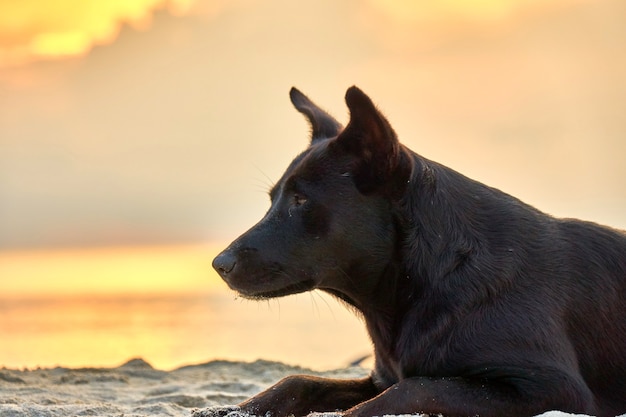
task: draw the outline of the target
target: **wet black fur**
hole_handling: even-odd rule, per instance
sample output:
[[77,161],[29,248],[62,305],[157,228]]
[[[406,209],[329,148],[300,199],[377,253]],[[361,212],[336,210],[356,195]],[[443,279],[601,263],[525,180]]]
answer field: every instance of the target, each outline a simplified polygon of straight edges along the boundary
[[269,411],[275,417],[319,411],[343,410],[346,415],[363,416],[420,412],[450,416],[532,416],[551,409],[610,417],[626,412],[626,237],[622,232],[581,220],[553,218],[505,193],[472,180],[448,168],[417,155],[399,143],[391,126],[363,92],[352,86],[346,95],[351,120],[345,128],[296,89],[291,90],[292,103],[306,116],[312,128],[311,145],[293,161],[271,192],[272,205],[264,218],[214,259],[214,266],[231,288],[250,298],[276,297],[314,289],[326,290],[362,313],[375,350],[375,369],[370,378],[354,381],[331,380],[295,375],[240,405],[246,411],[261,415]]

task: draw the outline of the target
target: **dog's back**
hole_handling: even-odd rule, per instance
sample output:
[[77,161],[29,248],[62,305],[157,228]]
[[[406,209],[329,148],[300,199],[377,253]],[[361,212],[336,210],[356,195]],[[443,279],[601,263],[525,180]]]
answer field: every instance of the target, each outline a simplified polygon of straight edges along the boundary
[[[500,340],[500,334],[510,333],[509,343],[514,343],[516,330],[520,332],[514,351],[525,352],[524,345],[533,351],[533,345],[563,345],[546,354],[546,358],[558,351],[564,356],[552,359],[568,366],[572,374],[580,373],[593,396],[598,415],[613,416],[626,412],[626,236],[624,232],[582,220],[553,218],[500,191],[472,180],[446,167],[415,155],[418,173],[413,176],[419,186],[412,190],[411,205],[405,209],[420,214],[414,234],[407,239],[416,242],[442,242],[438,248],[431,245],[412,246],[408,253],[418,260],[420,274],[428,285],[439,288],[431,293],[430,309],[441,308],[448,296],[458,304],[460,300],[485,300],[506,306],[500,311],[497,305],[465,309],[472,312],[466,322],[484,332],[484,339]],[[526,358],[511,358],[511,362],[523,363]],[[456,294],[472,290],[475,294],[462,296]],[[510,352],[499,351],[498,355],[505,358]],[[485,328],[498,329],[491,335]],[[480,313],[480,323],[475,322]]]

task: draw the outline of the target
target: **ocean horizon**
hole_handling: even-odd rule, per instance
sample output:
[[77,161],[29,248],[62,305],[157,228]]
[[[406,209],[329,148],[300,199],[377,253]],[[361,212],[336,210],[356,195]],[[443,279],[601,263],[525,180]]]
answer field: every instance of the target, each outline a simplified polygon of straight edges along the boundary
[[[332,297],[318,291],[265,301],[253,301],[240,298],[224,284],[210,268],[211,255],[195,248],[176,247],[171,249],[97,249],[82,251],[33,252],[26,256],[20,253],[17,260],[5,251],[0,257],[0,367],[15,369],[45,367],[114,367],[139,356],[160,370],[221,359],[238,361],[271,360],[322,370],[344,367],[354,360],[371,353],[371,346],[362,322]],[[20,280],[26,284],[23,290],[6,291],[1,287],[16,286]],[[188,268],[200,256],[207,266]],[[87,291],[90,277],[98,277],[92,292]],[[120,282],[118,290],[100,281]],[[54,289],[55,280],[67,286]],[[84,287],[79,293],[75,282],[80,282]],[[140,283],[146,289],[142,292],[136,290]],[[21,269],[11,266],[11,262],[25,267]],[[202,276],[190,278],[184,274]]]

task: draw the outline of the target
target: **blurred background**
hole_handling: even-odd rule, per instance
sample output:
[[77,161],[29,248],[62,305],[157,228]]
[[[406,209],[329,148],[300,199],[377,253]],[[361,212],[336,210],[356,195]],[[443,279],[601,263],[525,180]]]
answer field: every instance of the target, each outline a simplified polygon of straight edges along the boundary
[[619,0],[323,0],[314,2],[231,0],[0,0],[0,349],[0,366],[113,366],[139,355],[161,369],[218,358],[240,360],[273,359],[320,369],[342,366],[371,350],[361,322],[332,299],[314,292],[260,304],[236,299],[211,269],[212,256],[261,217],[268,206],[267,191],[294,156],[308,145],[308,126],[288,101],[289,87],[296,86],[345,124],[348,115],[342,95],[354,83],[368,93],[390,120],[403,143],[422,155],[514,195],[548,213],[564,217],[578,217],[626,229],[626,115],[626,2]]

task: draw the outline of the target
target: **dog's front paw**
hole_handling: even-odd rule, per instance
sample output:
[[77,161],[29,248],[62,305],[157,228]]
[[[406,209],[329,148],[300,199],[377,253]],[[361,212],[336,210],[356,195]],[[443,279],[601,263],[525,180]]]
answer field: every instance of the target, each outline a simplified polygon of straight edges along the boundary
[[197,409],[192,411],[192,417],[250,417],[250,414],[243,412],[240,407],[236,406],[214,406],[201,409]]

